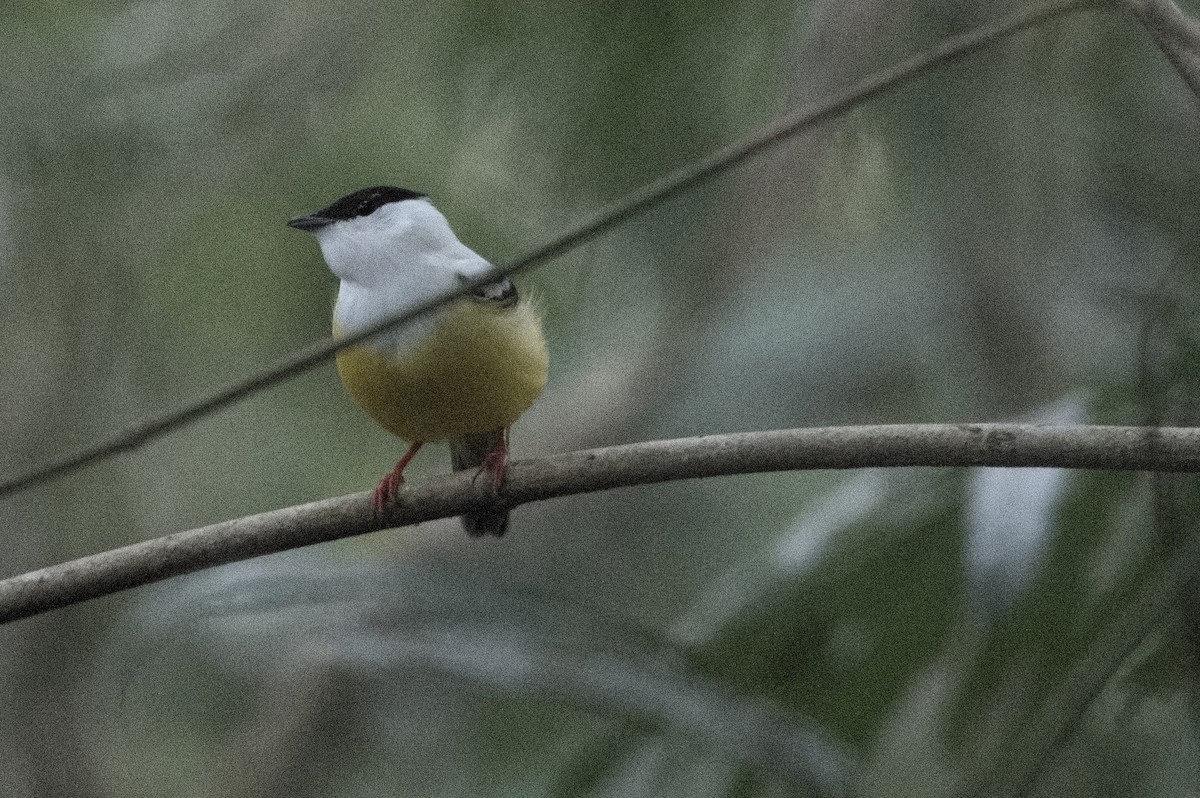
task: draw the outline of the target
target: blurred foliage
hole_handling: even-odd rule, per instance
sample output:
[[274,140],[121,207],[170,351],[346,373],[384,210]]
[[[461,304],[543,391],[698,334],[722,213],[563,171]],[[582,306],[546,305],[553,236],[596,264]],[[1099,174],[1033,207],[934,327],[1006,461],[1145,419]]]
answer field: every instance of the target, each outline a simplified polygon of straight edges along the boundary
[[[453,521],[241,563],[0,628],[0,794],[15,796],[511,795],[515,796],[1192,795],[1200,782],[1194,682],[1200,647],[1200,611],[1194,574],[1195,478],[1024,470],[774,474],[653,486],[521,507],[505,540],[465,540]],[[363,185],[395,182],[430,194],[468,244],[495,261],[516,255],[608,201],[854,79],[1018,6],[1008,3],[873,0],[725,4],[255,3],[142,2],[12,4],[0,37],[0,307],[0,448],[9,474],[253,371],[328,332],[333,283],[312,243],[282,223]],[[943,68],[762,156],[521,280],[543,309],[553,357],[551,386],[515,430],[518,456],[673,435],[822,424],[1006,419],[1191,424],[1197,419],[1196,103],[1131,16],[1099,9],[1067,16]],[[327,366],[117,460],[3,502],[4,575],[180,529],[371,486],[401,449],[350,404]],[[415,462],[417,480],[445,472],[447,457],[432,446]]]

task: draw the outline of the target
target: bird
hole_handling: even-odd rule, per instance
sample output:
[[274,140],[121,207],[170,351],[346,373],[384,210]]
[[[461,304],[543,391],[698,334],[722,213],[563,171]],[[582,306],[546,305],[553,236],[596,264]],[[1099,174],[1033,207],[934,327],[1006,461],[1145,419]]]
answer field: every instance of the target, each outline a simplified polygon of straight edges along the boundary
[[[425,443],[448,442],[454,471],[478,468],[478,476],[490,471],[493,493],[502,486],[507,466],[509,429],[546,387],[549,360],[540,314],[507,277],[499,277],[414,320],[337,352],[336,369],[349,396],[379,425],[410,444],[406,453],[376,487],[373,497],[374,512],[383,516],[404,482],[404,469]],[[288,226],[314,234],[325,262],[340,282],[333,311],[334,338],[354,334],[492,273],[492,265],[458,239],[446,218],[424,193],[382,184],[354,191],[313,213],[290,219]],[[508,526],[508,510],[499,506],[470,512],[461,519],[470,536],[503,535]]]

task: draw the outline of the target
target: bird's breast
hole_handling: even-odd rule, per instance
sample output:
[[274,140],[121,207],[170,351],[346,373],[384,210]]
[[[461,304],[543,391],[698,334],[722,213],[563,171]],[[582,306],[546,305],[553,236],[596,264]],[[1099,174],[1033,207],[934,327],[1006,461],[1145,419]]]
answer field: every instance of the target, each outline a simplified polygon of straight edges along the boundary
[[[386,340],[382,345],[371,343],[348,348],[337,355],[337,370],[350,395],[374,420],[398,436],[410,441],[435,441],[508,427],[531,405],[544,388],[548,367],[548,356],[538,314],[527,301],[505,309],[466,299],[454,302],[414,339],[408,336],[400,346]],[[334,335],[341,334],[335,314]]]

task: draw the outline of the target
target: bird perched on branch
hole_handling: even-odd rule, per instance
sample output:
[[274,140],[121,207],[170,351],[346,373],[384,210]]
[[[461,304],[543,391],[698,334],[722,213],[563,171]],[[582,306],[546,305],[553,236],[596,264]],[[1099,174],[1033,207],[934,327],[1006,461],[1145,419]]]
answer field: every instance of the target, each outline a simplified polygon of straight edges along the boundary
[[[546,382],[548,358],[539,315],[508,278],[501,278],[412,321],[337,353],[337,370],[350,396],[380,425],[412,445],[374,491],[374,507],[381,515],[398,492],[406,466],[425,442],[448,441],[454,470],[477,468],[490,475],[494,491],[502,485],[506,466],[508,429],[540,394]],[[458,240],[444,216],[421,193],[389,185],[358,190],[311,214],[291,219],[289,226],[314,233],[327,264],[341,282],[332,318],[335,336],[353,334],[490,273],[492,265]],[[472,512],[461,519],[470,535],[503,534],[508,524],[508,510],[498,508]]]

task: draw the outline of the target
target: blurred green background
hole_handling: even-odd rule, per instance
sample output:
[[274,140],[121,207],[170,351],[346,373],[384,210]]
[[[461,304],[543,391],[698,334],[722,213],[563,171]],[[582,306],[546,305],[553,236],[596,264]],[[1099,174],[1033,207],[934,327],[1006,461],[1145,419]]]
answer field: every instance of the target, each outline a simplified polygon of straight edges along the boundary
[[[240,563],[0,627],[0,794],[7,796],[386,796],[1193,795],[1200,781],[1194,689],[1198,652],[1187,590],[1153,593],[1147,622],[1135,624],[1150,578],[1191,530],[1191,479],[1153,483],[1140,474],[933,470],[759,475],[659,485],[521,506],[505,539],[468,540],[453,520]],[[878,0],[784,3],[348,3],[157,0],[148,3],[9,3],[0,26],[0,471],[8,476],[254,371],[327,334],[334,286],[313,241],[283,223],[364,185],[392,183],[429,193],[470,247],[499,262],[538,244],[608,201],[855,79],[1023,4]],[[826,424],[1007,420],[1109,423],[1194,420],[1197,104],[1135,19],[1112,10],[1073,14],[927,75],[649,213],[519,281],[544,310],[552,357],[550,387],[513,433],[517,458],[661,437]],[[0,503],[0,576],[219,520],[372,487],[404,449],[345,398],[328,365],[132,453]],[[415,480],[447,472],[445,447],[429,446],[414,463]]]

